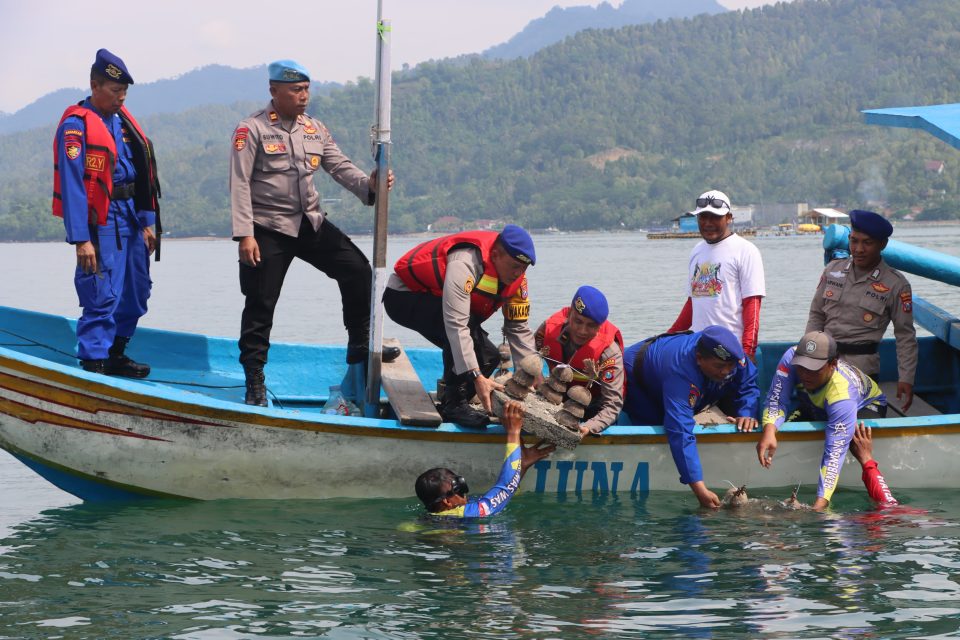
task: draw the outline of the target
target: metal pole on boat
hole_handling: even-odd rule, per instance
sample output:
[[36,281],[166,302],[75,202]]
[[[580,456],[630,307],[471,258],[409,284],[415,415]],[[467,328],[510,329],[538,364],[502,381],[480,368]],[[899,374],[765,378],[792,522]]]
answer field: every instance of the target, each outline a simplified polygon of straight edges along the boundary
[[391,133],[390,129],[391,83],[390,48],[391,29],[390,21],[382,18],[382,0],[378,0],[376,34],[377,52],[376,75],[376,116],[373,131],[373,150],[377,173],[372,266],[372,291],[368,364],[364,408],[364,415],[368,417],[378,417],[381,380],[383,311],[381,301],[388,275],[386,269],[386,248],[388,229],[388,195],[387,180],[390,163]]

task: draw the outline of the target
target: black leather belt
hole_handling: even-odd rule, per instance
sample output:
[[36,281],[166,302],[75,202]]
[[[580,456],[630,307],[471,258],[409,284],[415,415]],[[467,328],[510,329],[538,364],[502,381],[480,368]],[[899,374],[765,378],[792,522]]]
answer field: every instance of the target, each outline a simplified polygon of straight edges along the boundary
[[643,341],[639,347],[633,361],[633,376],[634,382],[638,385],[643,386],[643,366],[646,354],[652,344],[662,338],[670,336],[688,335],[694,332],[688,330],[672,333],[665,333],[654,336]]
[[124,184],[114,184],[111,196],[111,200],[125,200],[134,197],[135,193],[135,183],[128,183]]
[[837,342],[838,353],[844,355],[870,355],[878,353],[879,342],[871,342],[851,343]]

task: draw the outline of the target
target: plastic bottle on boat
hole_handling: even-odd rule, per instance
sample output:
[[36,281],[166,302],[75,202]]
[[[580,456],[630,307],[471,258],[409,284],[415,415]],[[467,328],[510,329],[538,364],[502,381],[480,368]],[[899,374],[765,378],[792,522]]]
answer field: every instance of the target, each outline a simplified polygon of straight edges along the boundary
[[342,393],[340,385],[334,385],[329,388],[329,397],[323,408],[322,413],[334,415],[350,415],[350,403]]

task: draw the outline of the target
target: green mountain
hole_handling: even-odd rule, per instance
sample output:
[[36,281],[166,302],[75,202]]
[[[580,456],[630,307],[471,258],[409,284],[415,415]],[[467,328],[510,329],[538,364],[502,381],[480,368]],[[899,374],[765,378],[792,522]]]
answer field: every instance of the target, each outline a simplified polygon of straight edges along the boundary
[[[947,0],[799,0],[758,9],[602,31],[586,31],[527,58],[504,62],[480,58],[425,64],[394,76],[393,165],[399,179],[391,199],[391,231],[417,231],[447,215],[465,220],[506,219],[538,229],[637,228],[668,220],[689,209],[695,195],[709,188],[723,188],[737,204],[800,201],[851,208],[879,200],[898,212],[919,204],[942,216],[945,194],[954,195],[960,182],[960,153],[926,135],[863,126],[861,108],[954,102],[960,43],[960,4]],[[157,142],[164,193],[164,227],[178,235],[229,235],[227,164],[234,123],[256,103],[144,118],[144,126]],[[49,216],[51,129],[0,137],[0,239],[62,238],[59,222]],[[315,99],[310,109],[328,125],[343,149],[363,167],[370,169],[368,133],[373,111],[373,83],[362,80]],[[317,181],[323,197],[344,199],[330,208],[333,219],[348,231],[370,230],[372,214],[325,176]],[[945,162],[942,173],[925,168],[932,159]]]

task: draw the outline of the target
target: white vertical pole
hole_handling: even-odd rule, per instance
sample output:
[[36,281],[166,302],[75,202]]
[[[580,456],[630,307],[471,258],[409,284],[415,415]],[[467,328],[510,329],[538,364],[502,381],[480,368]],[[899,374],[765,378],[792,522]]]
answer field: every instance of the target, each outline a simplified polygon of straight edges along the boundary
[[374,156],[377,172],[372,271],[370,334],[364,413],[367,417],[376,417],[379,413],[380,384],[382,359],[382,337],[383,312],[381,300],[388,275],[386,268],[386,247],[388,231],[388,196],[387,179],[390,166],[391,128],[390,120],[391,92],[390,42],[391,36],[390,21],[382,18],[382,0],[378,0],[376,33],[377,51],[376,76],[376,105],[374,134]]

